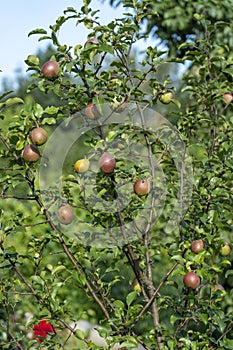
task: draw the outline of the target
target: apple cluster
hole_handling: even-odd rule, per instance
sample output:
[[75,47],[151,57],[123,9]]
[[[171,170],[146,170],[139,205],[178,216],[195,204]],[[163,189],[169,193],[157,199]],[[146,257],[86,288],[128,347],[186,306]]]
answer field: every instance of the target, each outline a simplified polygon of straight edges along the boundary
[[[116,160],[114,156],[108,152],[105,151],[100,157],[98,161],[98,167],[104,174],[109,175],[113,173],[116,167]],[[60,223],[67,225],[71,223],[74,219],[74,213],[72,207],[67,203],[63,203],[58,210],[57,217]],[[150,183],[149,179],[142,180],[144,179],[139,178],[135,182],[133,188],[135,193],[139,196],[143,196],[148,194],[150,190]],[[82,174],[88,171],[90,164],[89,159],[85,158],[76,161],[74,165],[74,171],[79,174]]]
[[[194,271],[190,271],[184,275],[183,280],[184,286],[188,288],[195,289],[200,285],[200,277]],[[205,245],[203,240],[202,239],[198,239],[193,241],[192,242],[190,247],[191,251],[195,254],[198,254],[204,250],[205,249]],[[228,241],[224,241],[223,245],[221,246],[220,253],[222,256],[226,256],[230,254],[231,250],[231,247]],[[220,284],[216,284],[218,285],[214,286],[214,290],[224,290],[224,287]]]
[[31,131],[29,136],[31,143],[27,144],[24,149],[22,155],[24,159],[28,162],[35,162],[40,158],[40,154],[39,150],[37,146],[41,146],[42,145],[46,142],[48,137],[47,133],[44,129],[40,127],[36,127]]

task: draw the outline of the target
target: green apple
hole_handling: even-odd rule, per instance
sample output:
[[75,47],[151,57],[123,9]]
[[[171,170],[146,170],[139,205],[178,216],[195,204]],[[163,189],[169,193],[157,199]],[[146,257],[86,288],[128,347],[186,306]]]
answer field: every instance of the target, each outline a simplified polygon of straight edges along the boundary
[[161,92],[159,95],[159,99],[161,103],[165,104],[169,104],[173,98],[173,92],[170,90],[166,90],[168,91]]
[[222,256],[228,256],[230,254],[231,250],[231,248],[229,242],[225,241],[225,243],[221,248],[220,252]]

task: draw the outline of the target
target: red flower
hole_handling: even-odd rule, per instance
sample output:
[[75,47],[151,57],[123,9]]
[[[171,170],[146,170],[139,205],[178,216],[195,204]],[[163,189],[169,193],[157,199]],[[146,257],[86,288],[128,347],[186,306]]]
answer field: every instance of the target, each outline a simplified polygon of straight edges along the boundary
[[[37,326],[36,323],[33,327],[33,332],[35,335],[39,335],[40,337],[45,339],[47,335],[47,333],[54,333],[54,329],[52,325],[45,320],[41,320]],[[42,341],[38,338],[35,339],[39,342],[41,342]]]

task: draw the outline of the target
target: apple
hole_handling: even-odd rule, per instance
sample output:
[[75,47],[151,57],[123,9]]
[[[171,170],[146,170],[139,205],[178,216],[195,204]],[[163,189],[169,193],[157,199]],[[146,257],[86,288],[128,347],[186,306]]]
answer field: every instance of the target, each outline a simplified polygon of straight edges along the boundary
[[116,161],[114,157],[109,153],[108,152],[104,152],[100,158],[98,163],[100,168],[104,173],[108,174],[113,172],[116,166]]
[[99,42],[97,38],[90,38],[85,42],[84,46],[85,48],[88,44],[92,44],[97,45],[99,44]]
[[200,283],[200,279],[198,275],[194,272],[189,272],[185,274],[183,278],[183,282],[186,287],[194,289],[198,287]]
[[225,93],[224,93],[223,97],[224,101],[226,104],[230,104],[232,102],[233,98],[233,93],[227,92]]
[[148,193],[150,189],[150,181],[148,179],[142,180],[144,179],[138,179],[134,184],[134,191],[137,195],[142,196],[148,194]]
[[192,252],[196,253],[196,254],[203,250],[204,248],[204,244],[203,240],[199,239],[198,240],[194,240],[191,244],[191,248]]
[[166,104],[170,103],[173,98],[173,92],[170,90],[166,90],[168,91],[165,91],[161,93],[160,92],[159,98],[160,102],[164,103],[162,104]]
[[35,128],[31,131],[30,136],[29,136],[32,143],[32,144],[37,145],[39,146],[44,144],[47,140],[48,136],[46,131],[42,128],[40,127],[36,127],[38,128]]
[[85,109],[85,112],[86,116],[90,118],[90,119],[94,119],[100,117],[100,113],[97,107],[94,103],[89,103]]
[[73,210],[69,204],[67,203],[65,203],[60,206],[57,212],[57,217],[60,223],[63,224],[67,225],[71,223],[72,222],[74,218],[74,214]]
[[44,77],[48,79],[55,78],[58,74],[59,70],[59,66],[58,62],[54,61],[47,61],[42,67],[41,72]]
[[29,162],[36,162],[40,157],[40,153],[37,147],[31,144],[28,144],[24,149],[22,155],[25,160]]
[[82,173],[86,172],[89,168],[89,165],[90,163],[88,159],[79,159],[81,160],[77,160],[74,165],[74,170],[78,173]]
[[141,293],[141,287],[137,279],[135,278],[132,283],[131,288],[132,286],[133,291],[136,291],[137,293]]
[[230,254],[231,250],[231,248],[229,242],[225,241],[224,245],[222,246],[220,251],[222,256],[226,256]]

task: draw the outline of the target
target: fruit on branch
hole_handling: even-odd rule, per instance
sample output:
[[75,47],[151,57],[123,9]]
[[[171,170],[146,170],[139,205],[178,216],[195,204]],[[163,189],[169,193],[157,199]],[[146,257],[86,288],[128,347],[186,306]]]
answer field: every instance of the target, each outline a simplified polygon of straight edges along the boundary
[[137,195],[142,196],[148,194],[150,189],[150,183],[149,179],[138,179],[134,184],[134,191]]
[[97,38],[90,38],[85,42],[84,46],[85,48],[88,44],[92,44],[97,45],[99,44],[99,42]]
[[73,210],[69,204],[67,203],[65,203],[60,206],[57,212],[57,217],[60,223],[63,224],[67,225],[71,223],[72,222],[74,218],[74,214]]
[[44,144],[47,140],[48,136],[46,131],[42,128],[41,127],[37,127],[32,130],[29,136],[32,143],[32,144],[37,145],[39,146]]
[[200,283],[200,279],[198,275],[194,272],[189,272],[185,274],[183,278],[183,282],[186,287],[194,289],[198,287]]
[[226,104],[230,104],[233,100],[233,93],[227,92],[225,94],[224,92],[223,99]]
[[100,168],[104,173],[109,174],[113,172],[116,166],[116,161],[114,157],[109,153],[108,152],[104,152],[100,158],[98,163]]
[[85,113],[88,118],[93,119],[100,117],[100,113],[97,107],[94,103],[89,103],[85,109]]
[[75,172],[80,173],[85,173],[89,168],[90,163],[88,159],[80,159],[75,162],[74,167]]
[[44,77],[48,79],[50,79],[55,78],[58,74],[59,70],[59,66],[58,62],[54,61],[47,61],[42,67],[41,72]]
[[203,250],[204,248],[204,244],[203,240],[199,239],[198,240],[194,240],[191,244],[191,248],[192,252],[196,253],[196,254]]
[[137,279],[138,278],[135,278],[132,283],[131,288],[132,286],[133,291],[136,291],[137,293],[141,293],[141,287]]
[[35,145],[29,144],[24,148],[22,155],[25,160],[29,162],[36,162],[40,157],[40,153],[38,149]]
[[170,103],[173,98],[173,94],[172,90],[168,90],[161,92],[159,95],[159,99],[161,103],[166,104]]
[[225,241],[224,245],[222,246],[220,252],[222,256],[226,256],[230,254],[231,250],[231,248],[229,242]]

